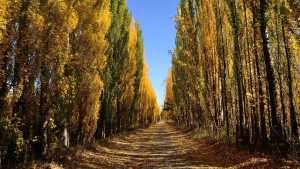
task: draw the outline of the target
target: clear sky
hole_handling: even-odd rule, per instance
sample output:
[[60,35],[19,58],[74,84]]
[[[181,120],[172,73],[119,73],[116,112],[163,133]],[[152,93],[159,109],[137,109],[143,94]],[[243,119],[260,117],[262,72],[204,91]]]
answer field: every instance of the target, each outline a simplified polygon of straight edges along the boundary
[[160,105],[162,105],[164,100],[165,85],[164,83],[167,76],[167,72],[171,66],[171,57],[168,50],[172,50],[175,46],[175,33],[176,35],[174,19],[176,15],[176,11],[179,0],[128,0],[128,5],[134,17],[140,24],[143,32],[145,51],[146,59],[149,69],[149,75],[153,86],[156,92],[158,99]]

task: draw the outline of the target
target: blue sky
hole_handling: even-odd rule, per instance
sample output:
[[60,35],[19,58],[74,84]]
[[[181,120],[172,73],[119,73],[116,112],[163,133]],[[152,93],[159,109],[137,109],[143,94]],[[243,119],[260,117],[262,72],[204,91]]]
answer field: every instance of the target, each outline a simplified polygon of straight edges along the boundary
[[164,98],[165,86],[164,82],[167,76],[167,72],[171,66],[171,57],[168,50],[172,50],[175,46],[175,36],[176,32],[175,27],[174,18],[179,0],[128,0],[128,5],[135,19],[140,23],[143,33],[145,49],[146,61],[148,65],[149,69],[149,75],[153,86],[156,92],[160,106],[161,104],[162,106]]

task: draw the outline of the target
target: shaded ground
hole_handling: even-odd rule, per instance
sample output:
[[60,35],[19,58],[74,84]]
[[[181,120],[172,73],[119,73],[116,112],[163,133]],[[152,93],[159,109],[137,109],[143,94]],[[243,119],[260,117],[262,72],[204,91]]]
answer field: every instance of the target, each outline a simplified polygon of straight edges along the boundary
[[127,136],[122,136],[114,138],[108,144],[98,145],[94,148],[90,150],[86,150],[78,152],[70,159],[66,163],[64,168],[69,169],[152,169],[203,169],[207,168],[211,169],[218,168],[235,168],[246,169],[264,168],[268,169],[277,168],[300,168],[295,162],[278,160],[274,161],[262,156],[255,156],[228,146],[220,144],[211,144],[205,140],[198,141],[192,140],[189,136],[169,125],[164,123],[153,126],[147,129],[140,130]]

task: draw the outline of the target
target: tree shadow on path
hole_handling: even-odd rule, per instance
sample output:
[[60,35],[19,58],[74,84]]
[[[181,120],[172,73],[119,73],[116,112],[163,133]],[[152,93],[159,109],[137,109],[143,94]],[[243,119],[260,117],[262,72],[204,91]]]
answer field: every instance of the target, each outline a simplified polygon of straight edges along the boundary
[[158,124],[146,129],[142,129],[126,136],[121,136],[113,138],[108,144],[100,144],[89,150],[84,150],[76,152],[66,163],[65,168],[68,169],[206,169],[230,168],[245,169],[259,169],[264,168],[268,169],[277,168],[300,168],[295,162],[287,161],[275,161],[263,156],[252,155],[244,151],[239,150],[231,146],[217,143],[212,144],[205,140],[196,141],[192,139],[186,134],[165,123]]

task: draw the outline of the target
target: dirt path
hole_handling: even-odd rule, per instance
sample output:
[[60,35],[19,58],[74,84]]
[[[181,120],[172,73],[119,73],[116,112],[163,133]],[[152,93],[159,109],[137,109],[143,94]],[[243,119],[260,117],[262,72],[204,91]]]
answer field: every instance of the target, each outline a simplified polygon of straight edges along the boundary
[[127,136],[113,138],[111,142],[105,145],[98,145],[91,150],[86,150],[78,153],[67,162],[65,168],[70,169],[109,169],[113,168],[120,169],[159,169],[203,169],[207,168],[211,169],[218,168],[278,168],[284,167],[289,168],[297,168],[294,163],[284,162],[274,162],[263,157],[255,157],[245,152],[242,152],[235,149],[222,146],[218,144],[210,144],[205,141],[198,141],[192,140],[189,136],[169,125],[164,123],[153,126],[147,129],[140,130]]

